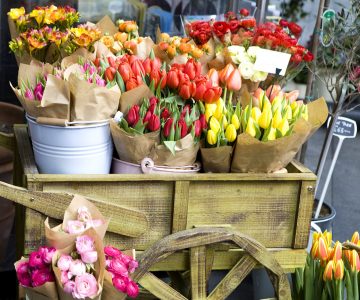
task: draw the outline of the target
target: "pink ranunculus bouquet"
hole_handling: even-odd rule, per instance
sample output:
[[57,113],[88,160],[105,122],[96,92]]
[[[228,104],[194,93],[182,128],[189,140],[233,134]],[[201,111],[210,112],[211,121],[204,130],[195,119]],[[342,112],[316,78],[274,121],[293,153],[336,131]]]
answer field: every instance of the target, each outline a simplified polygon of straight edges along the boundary
[[126,299],[127,296],[131,298],[136,298],[139,293],[139,289],[136,283],[132,280],[130,276],[135,270],[138,266],[138,262],[132,256],[128,255],[116,248],[111,246],[107,246],[104,248],[104,252],[106,260],[106,269],[104,283],[104,289],[102,297],[102,300],[119,300]]
[[105,266],[105,257],[102,248],[102,244],[101,240],[93,228],[89,228],[83,235],[77,236],[74,244],[71,250],[60,251],[53,260],[53,265],[60,299],[100,299],[101,297]]
[[52,247],[41,246],[38,250],[31,253],[30,254],[29,258],[23,258],[15,263],[16,274],[20,285],[23,288],[26,295],[29,300],[36,299],[58,299],[58,296],[56,288],[54,274],[51,266],[52,258],[56,250]]

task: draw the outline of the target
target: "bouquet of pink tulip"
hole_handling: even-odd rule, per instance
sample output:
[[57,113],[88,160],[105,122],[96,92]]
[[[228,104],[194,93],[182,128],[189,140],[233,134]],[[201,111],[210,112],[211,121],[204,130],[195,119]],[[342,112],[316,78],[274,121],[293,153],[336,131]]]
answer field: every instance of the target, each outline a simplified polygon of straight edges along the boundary
[[31,253],[30,254],[29,258],[23,258],[15,263],[15,267],[18,280],[20,285],[24,288],[27,298],[31,300],[34,299],[58,299],[58,296],[55,283],[55,278],[51,266],[52,259],[55,252],[55,248],[51,247],[45,247],[41,246],[38,250]]
[[53,259],[53,267],[56,279],[60,299],[100,299],[101,295],[105,268],[105,257],[103,251],[102,241],[96,233],[94,229],[90,228],[82,235],[77,237],[75,242],[70,249],[64,250],[58,253]]
[[136,283],[130,278],[130,274],[133,273],[138,266],[138,262],[132,257],[122,252],[118,249],[114,247],[110,246],[106,246],[104,250],[106,261],[106,268],[104,284],[104,290],[102,296],[103,300],[125,299],[126,295],[132,298],[137,298],[139,291],[139,289]]

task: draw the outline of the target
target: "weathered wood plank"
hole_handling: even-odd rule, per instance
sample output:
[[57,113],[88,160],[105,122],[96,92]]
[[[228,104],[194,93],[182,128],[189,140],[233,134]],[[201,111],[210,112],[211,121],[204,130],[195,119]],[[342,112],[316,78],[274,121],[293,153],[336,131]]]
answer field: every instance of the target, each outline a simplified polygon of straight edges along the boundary
[[9,134],[1,132],[0,133],[0,147],[3,147],[9,150],[14,151],[15,149],[15,138],[13,134]]
[[165,300],[170,300],[168,299],[177,300],[187,300],[187,298],[186,298],[179,293],[164,282],[149,272],[142,276],[142,277],[139,281],[140,284],[147,290],[160,299]]
[[289,172],[291,170],[296,170],[295,172],[303,173],[304,174],[309,173],[313,174],[311,170],[309,169],[304,165],[300,162],[296,160],[294,160],[289,164],[288,168]]
[[191,291],[193,300],[201,300],[206,299],[206,287],[207,283],[206,278],[206,246],[195,247],[190,249],[190,262],[191,282],[191,286],[192,290]]
[[209,280],[210,278],[214,263],[215,251],[215,249],[213,245],[208,245],[206,248],[206,258],[205,256],[206,264],[206,276],[207,288],[208,286]]
[[228,273],[215,288],[210,294],[206,300],[215,300],[226,299],[240,284],[251,271],[255,266],[257,264],[256,260],[247,254],[246,253],[239,261]]
[[[27,207],[42,213],[47,216],[58,219],[62,219],[65,210],[71,202],[73,195],[67,194],[48,193],[31,191],[1,182],[0,183],[0,196]],[[110,218],[110,221],[108,231],[128,236],[136,237],[145,233],[148,229],[148,223],[146,215],[144,213],[123,207],[119,205],[93,199],[89,199],[89,201],[93,202],[97,207],[105,216]],[[116,216],[116,218],[111,218],[112,216]]]
[[23,169],[24,174],[38,174],[38,170],[36,166],[33,151],[30,142],[27,130],[27,125],[21,125],[17,124],[15,125],[14,126],[14,132],[16,139],[17,147],[19,151],[20,158]]
[[315,183],[314,181],[303,181],[301,185],[298,201],[297,208],[297,213],[295,221],[295,228],[294,235],[293,248],[298,249],[307,247],[309,236],[314,199]]
[[176,181],[175,184],[174,199],[173,220],[172,229],[172,233],[187,229],[186,228],[187,217],[188,211],[189,188],[189,185],[190,187],[189,181]]

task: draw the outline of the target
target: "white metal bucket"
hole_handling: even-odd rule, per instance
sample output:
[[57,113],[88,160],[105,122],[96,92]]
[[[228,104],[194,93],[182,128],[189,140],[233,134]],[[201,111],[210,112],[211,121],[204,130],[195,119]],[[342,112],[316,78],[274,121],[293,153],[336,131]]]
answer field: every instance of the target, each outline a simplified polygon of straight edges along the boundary
[[110,170],[113,148],[110,131],[109,122],[106,121],[85,126],[71,126],[65,127],[46,125],[37,123],[33,118],[26,116],[28,122],[33,149],[36,163],[40,173],[51,174],[108,174]]

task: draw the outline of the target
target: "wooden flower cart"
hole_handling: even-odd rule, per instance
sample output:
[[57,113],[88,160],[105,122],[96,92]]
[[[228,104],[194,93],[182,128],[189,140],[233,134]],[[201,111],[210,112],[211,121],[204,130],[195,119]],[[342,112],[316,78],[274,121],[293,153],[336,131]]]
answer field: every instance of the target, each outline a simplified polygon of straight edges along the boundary
[[[158,175],[154,174],[134,175],[59,175],[39,174],[35,164],[26,125],[16,125],[14,131],[16,139],[15,184],[23,188],[19,188],[1,183],[0,195],[21,204],[22,209],[18,215],[24,238],[20,243],[24,245],[23,253],[28,254],[44,242],[44,220],[48,215],[54,225],[62,219],[64,211],[72,199],[72,194],[80,194],[90,198],[104,215],[112,219],[104,242],[125,249],[135,248],[141,265],[133,276],[148,292],[160,299],[187,299],[186,285],[191,287],[190,299],[225,299],[255,266],[265,266],[273,283],[279,299],[290,299],[290,288],[285,274],[304,265],[311,221],[316,176],[309,170],[297,162],[293,162],[287,167],[289,174],[210,174]],[[211,293],[207,295],[207,283],[211,270],[230,270],[228,274]],[[172,280],[169,285],[156,277],[153,271],[167,271]]]

